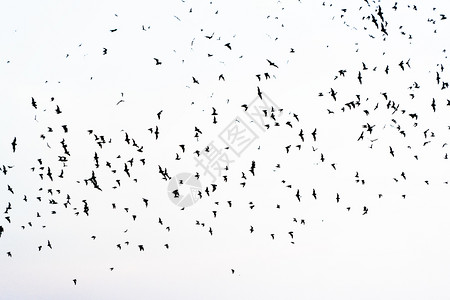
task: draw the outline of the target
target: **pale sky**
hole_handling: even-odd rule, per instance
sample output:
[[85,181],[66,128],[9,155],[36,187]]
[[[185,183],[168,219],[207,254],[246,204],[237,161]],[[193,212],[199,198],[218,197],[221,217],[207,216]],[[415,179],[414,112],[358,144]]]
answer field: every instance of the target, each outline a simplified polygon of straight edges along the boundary
[[[0,173],[0,227],[0,299],[448,299],[450,276],[450,229],[449,176],[450,110],[448,88],[448,62],[450,5],[443,1],[410,1],[406,3],[391,1],[207,1],[0,1],[0,137],[0,168],[8,174]],[[199,174],[202,198],[183,210],[172,202],[168,183],[158,171],[160,165],[173,178],[182,173]],[[214,146],[234,161],[224,170],[213,179],[197,165],[195,150],[205,162],[207,145],[212,156]],[[244,128],[255,139],[243,151],[224,145],[229,128]],[[246,112],[268,112],[261,129]],[[93,172],[102,191],[84,183]],[[100,148],[95,136],[105,138]],[[255,177],[249,171],[255,161]],[[62,139],[71,156],[64,153]],[[184,198],[188,188],[179,188]],[[84,199],[90,214],[84,214]],[[382,23],[389,35],[381,33]],[[11,144],[16,137],[15,153]],[[126,164],[130,177],[123,171]],[[160,135],[155,139],[156,125]]]

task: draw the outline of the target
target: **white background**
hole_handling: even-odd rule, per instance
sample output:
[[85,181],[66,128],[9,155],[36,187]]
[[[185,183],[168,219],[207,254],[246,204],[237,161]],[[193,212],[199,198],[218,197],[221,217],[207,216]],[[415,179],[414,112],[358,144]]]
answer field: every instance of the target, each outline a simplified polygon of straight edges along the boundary
[[[0,224],[5,230],[0,240],[0,299],[300,299],[446,299],[450,298],[449,195],[449,163],[444,158],[449,146],[449,120],[448,91],[436,83],[436,71],[448,83],[448,20],[441,20],[440,13],[449,16],[449,6],[442,0],[397,5],[398,11],[391,9],[395,2],[333,1],[333,5],[316,1],[170,1],[7,1],[0,4],[0,166],[15,166],[0,176],[0,207],[3,211],[11,202],[11,225],[2,216]],[[250,103],[257,95],[257,86],[283,110],[279,127],[271,126],[230,166],[227,184],[219,179],[217,191],[183,211],[168,199],[166,183],[158,172],[158,164],[166,168],[171,176],[184,172],[201,172],[200,180],[205,188],[211,181],[195,166],[194,153],[213,141],[220,146],[219,134],[238,116],[244,116],[241,105]],[[389,35],[385,38],[367,16],[375,15],[379,4],[382,8]],[[71,155],[62,179],[58,178],[62,166],[57,157],[64,154],[60,142],[64,137]],[[94,169],[103,192],[83,184]],[[143,154],[124,142],[125,131],[144,149]],[[87,129],[112,141],[99,148]],[[341,111],[345,103],[357,100],[355,94],[362,97],[358,109]],[[386,108],[385,91],[400,108],[395,114]],[[130,180],[123,172],[124,162],[135,157]],[[375,126],[372,134],[365,132],[363,141],[356,142],[367,122]],[[157,125],[161,133],[158,140],[147,130]],[[410,67],[402,71],[397,64],[410,58]],[[43,180],[39,179],[38,158],[43,159]],[[256,74],[270,73],[271,79],[258,81]],[[94,168],[94,151],[99,155],[101,168]],[[212,106],[218,111],[217,124],[212,124]],[[253,159],[256,163],[255,178],[248,172]],[[82,199],[89,203],[89,216],[84,215]],[[204,132],[199,139],[194,138],[195,125]],[[416,128],[408,113],[419,114]],[[247,175],[246,187],[241,187],[241,171]],[[53,182],[45,175],[48,166],[53,170]],[[328,94],[331,88],[338,92],[336,102]],[[114,174],[104,165],[110,161],[118,173]],[[312,142],[311,132],[317,127],[317,142]],[[346,70],[345,77],[334,78],[342,68]],[[17,152],[13,153],[11,143],[17,137]],[[430,106],[433,97],[437,102],[435,114]],[[72,206],[63,207],[68,193]],[[305,134],[305,143],[298,136],[301,128]],[[358,84],[358,71],[362,72],[363,84]],[[356,171],[365,184],[355,182]],[[149,208],[145,208],[142,197],[149,199]],[[276,63],[278,68],[268,65],[266,58]],[[420,89],[407,89],[416,81]],[[295,196],[298,188],[302,197],[299,203]],[[179,145],[186,144],[186,153],[182,154]],[[395,158],[389,154],[389,145],[395,150]],[[61,125],[67,125],[70,131],[64,134]],[[6,189],[9,184],[15,190],[13,195]],[[120,177],[121,187],[112,188]],[[31,96],[39,108],[31,107]],[[144,245],[145,251],[140,253],[137,245]],[[399,124],[407,137],[399,134]],[[63,113],[55,114],[57,104]],[[183,158],[175,162],[176,152]],[[193,85],[192,76],[201,83]],[[163,65],[154,65],[157,57]],[[226,81],[217,81],[221,73]],[[162,110],[161,121],[155,115]],[[336,204],[336,192],[342,200]],[[145,167],[138,161],[146,158]],[[311,197],[314,188],[318,199]],[[289,154],[284,148],[292,144]],[[52,198],[59,204],[48,204]],[[53,250],[46,246],[50,239]],[[369,70],[362,70],[363,61]]]

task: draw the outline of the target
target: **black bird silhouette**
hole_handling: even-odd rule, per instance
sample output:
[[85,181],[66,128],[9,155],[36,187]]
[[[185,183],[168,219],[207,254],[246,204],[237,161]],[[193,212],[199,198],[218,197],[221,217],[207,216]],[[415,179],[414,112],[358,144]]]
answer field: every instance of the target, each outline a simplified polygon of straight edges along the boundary
[[381,30],[380,31],[386,35],[388,35],[386,28],[382,22],[381,25]]
[[15,136],[12,143],[11,143],[13,151],[13,154],[16,150],[17,143],[17,139]]
[[262,93],[258,85],[257,89],[257,93],[259,98],[262,100]]
[[330,91],[331,96],[334,100],[335,102],[336,100],[337,91],[336,93],[332,87]]
[[300,202],[301,198],[300,191],[299,193],[299,189],[297,189],[296,195],[295,195],[299,202]]
[[289,148],[290,150],[291,145],[286,146],[285,148],[287,152],[288,154],[289,152]]
[[312,133],[311,133],[313,137],[313,140],[316,141],[317,128],[316,130],[316,127]]
[[383,23],[384,21],[383,12],[382,14],[381,6],[378,6],[378,10],[377,13],[380,18]]
[[53,181],[53,179],[51,171],[49,167],[48,166],[47,176],[51,179],[49,180]]
[[32,96],[31,100],[32,98],[32,108],[33,106],[36,110],[37,108],[37,104],[34,98]]
[[226,43],[224,46],[228,48],[230,50],[232,50],[230,43]]
[[377,29],[379,28],[378,23],[376,19],[373,15],[372,13],[371,17],[372,21],[375,25]]
[[249,170],[252,175],[255,176],[255,161],[252,161],[251,167],[250,170]]
[[301,139],[303,143],[304,141],[304,137],[303,130],[302,128],[299,134],[299,135]]
[[278,66],[274,63],[268,59],[266,59],[270,66],[272,66],[278,68]]
[[129,168],[128,170],[128,166],[125,162],[124,165],[124,171],[128,176],[129,177],[130,177]]
[[155,126],[155,130],[154,135],[155,133],[155,139],[157,140],[159,136],[159,132],[160,134],[158,126]]
[[156,65],[161,65],[162,63],[158,58],[154,58]]
[[196,133],[203,134],[201,130],[195,126],[194,130]]
[[364,136],[364,131],[362,131],[361,134],[357,140],[358,141],[363,140]]

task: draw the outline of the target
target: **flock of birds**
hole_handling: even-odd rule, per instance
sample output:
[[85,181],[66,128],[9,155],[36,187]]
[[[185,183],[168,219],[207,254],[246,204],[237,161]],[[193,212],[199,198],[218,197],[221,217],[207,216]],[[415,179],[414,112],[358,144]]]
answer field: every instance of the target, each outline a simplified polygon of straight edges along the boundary
[[[396,160],[400,155],[409,155],[416,161],[420,160],[420,152],[435,151],[445,165],[448,159],[448,141],[450,125],[446,128],[428,127],[427,122],[422,122],[422,110],[440,117],[449,115],[450,100],[440,95],[449,88],[446,61],[438,62],[431,73],[420,76],[408,86],[397,88],[403,94],[401,99],[392,96],[381,87],[377,95],[368,95],[362,90],[351,100],[342,86],[348,83],[363,87],[392,74],[414,74],[415,58],[406,56],[395,63],[373,63],[369,61],[361,62],[358,70],[338,69],[329,74],[332,85],[317,91],[317,98],[327,103],[326,115],[332,120],[335,115],[344,114],[350,118],[356,115],[363,117],[363,121],[357,135],[352,137],[355,143],[363,144],[376,153],[382,153],[385,160]],[[35,164],[20,177],[42,183],[38,191],[22,191],[7,181],[10,175],[16,173],[14,160],[0,162],[0,168],[3,175],[1,181],[8,195],[3,194],[1,204],[4,216],[0,222],[0,249],[9,257],[14,258],[14,249],[4,249],[1,242],[11,227],[19,226],[24,230],[33,226],[37,219],[66,210],[72,210],[75,217],[95,217],[90,208],[90,200],[72,196],[71,190],[65,187],[66,175],[72,164],[77,164],[72,157],[72,147],[79,147],[69,142],[72,129],[64,121],[65,107],[53,97],[48,100],[29,95],[30,109],[40,116],[51,114],[59,116],[59,124],[50,126],[39,137],[45,147],[57,153],[51,160],[40,157],[34,158]],[[85,134],[95,149],[91,152],[91,160],[83,163],[86,176],[75,181],[80,190],[93,189],[101,197],[102,193],[123,189],[133,189],[132,185],[145,180],[135,175],[148,168],[160,177],[159,185],[165,187],[177,171],[161,161],[170,159],[171,163],[200,156],[211,151],[209,147],[200,147],[198,142],[202,135],[218,123],[219,108],[211,106],[206,115],[212,125],[207,127],[194,126],[189,142],[180,142],[176,149],[166,149],[167,157],[160,160],[148,154],[145,143],[130,132],[121,131],[119,140],[112,136],[116,133],[104,134],[89,128]],[[337,178],[343,175],[340,169],[339,158],[321,149],[321,129],[314,126],[310,129],[302,123],[302,113],[290,111],[289,107],[281,108],[270,106],[259,108],[266,132],[276,131],[290,138],[292,143],[281,145],[279,155],[294,162],[299,155],[312,155],[315,164],[326,166],[335,172]],[[368,32],[369,38],[384,41],[393,36],[413,41],[414,35],[402,27],[392,29],[386,16],[386,11],[419,10],[418,6],[396,3],[389,8],[373,1],[364,0],[357,11],[370,10],[371,14],[363,15],[361,19],[363,25],[358,28]],[[225,193],[227,185],[238,183],[240,188],[246,189],[249,177],[257,178],[261,164],[256,158],[249,161],[240,161],[237,166],[223,168],[219,180],[208,183],[201,169],[191,170],[204,186],[195,193],[201,199],[211,197],[218,191]],[[297,202],[321,200],[323,196],[320,189],[316,187],[306,190],[293,183],[295,178],[283,179],[279,180],[289,192],[293,201]],[[271,57],[264,62],[267,70],[255,75],[255,97],[262,101],[265,96],[263,81],[276,78],[276,72],[284,66]],[[129,215],[130,222],[136,221],[141,211],[151,208],[153,201],[166,201],[145,196],[139,197],[140,209],[132,209],[122,205],[118,199],[108,199],[110,208]],[[41,209],[25,224],[18,224],[11,215],[18,201],[39,202]],[[194,220],[193,225],[204,229],[210,237],[214,236],[214,218],[220,218],[221,210],[234,208],[232,199],[223,204],[216,200],[210,203],[212,221]],[[143,129],[156,145],[167,129],[160,122],[169,117],[162,106],[153,119],[153,126]],[[363,216],[369,213],[369,205],[352,206],[348,204],[341,192],[335,191],[334,202],[350,213],[354,211]],[[145,251],[145,245],[137,241],[122,241],[112,246],[116,252],[132,245],[138,251]],[[22,148],[23,141],[19,135],[11,139],[9,151],[13,153],[28,153],[28,149]],[[421,95],[421,85],[430,82],[432,73],[436,95]],[[386,127],[394,129],[397,137],[392,144],[385,145],[383,139]],[[346,20],[348,9],[341,9],[335,18],[344,20],[343,25],[353,29],[357,26]],[[433,9],[434,15],[427,20],[431,24],[446,22],[446,16]],[[360,170],[355,170],[353,181],[362,186],[368,183]],[[426,186],[437,184],[448,185],[448,180],[441,182],[432,182],[425,173],[413,176],[423,176],[422,183]],[[408,180],[411,175],[402,169],[393,179],[395,183]],[[155,222],[169,234],[173,227],[160,216]],[[46,247],[51,250],[55,242],[48,239],[43,243],[36,246],[36,251],[42,251]],[[381,124],[371,117],[379,113],[389,117],[387,124]],[[295,230],[287,229],[285,235],[289,237],[291,244],[295,244]],[[418,109],[409,103],[418,99],[429,104]],[[164,68],[166,61],[155,57],[154,64],[156,68]],[[293,217],[291,222],[304,225],[308,222],[305,218]],[[251,224],[245,230],[251,235],[258,231],[257,225]],[[193,75],[188,85],[202,85],[201,80]],[[223,42],[223,47],[232,53],[234,49],[232,42]],[[123,92],[119,101],[113,104],[119,108],[126,104]],[[265,236],[272,241],[279,237],[273,232],[265,232]],[[227,74],[220,74],[216,77],[219,82],[226,82]],[[400,143],[401,139],[408,140],[408,154]],[[293,57],[298,52],[293,47],[284,51]],[[249,109],[249,103],[242,103],[240,107],[243,114]],[[203,37],[208,40],[221,39],[212,33]],[[114,148],[124,148],[128,150],[112,155]],[[162,243],[161,247],[168,251],[171,247],[169,243]],[[109,48],[98,49],[104,55],[109,55]],[[248,207],[252,211],[257,204],[250,200]],[[152,30],[151,26],[143,25],[139,30]],[[283,169],[280,162],[273,166],[275,170]],[[169,191],[179,198],[180,190]],[[280,203],[274,203],[274,209],[281,209]],[[384,197],[381,188],[376,197]],[[94,232],[90,237],[94,242],[97,237]],[[113,35],[120,27],[109,30]],[[430,148],[430,144],[439,144],[437,148]],[[73,284],[77,286],[78,278],[73,278]],[[422,139],[407,139],[421,135]],[[223,151],[229,153],[230,149],[224,146]],[[231,267],[231,273],[235,275],[235,267]],[[406,199],[407,192],[400,195]],[[333,6],[324,2],[323,6]],[[174,17],[181,22],[179,16]]]

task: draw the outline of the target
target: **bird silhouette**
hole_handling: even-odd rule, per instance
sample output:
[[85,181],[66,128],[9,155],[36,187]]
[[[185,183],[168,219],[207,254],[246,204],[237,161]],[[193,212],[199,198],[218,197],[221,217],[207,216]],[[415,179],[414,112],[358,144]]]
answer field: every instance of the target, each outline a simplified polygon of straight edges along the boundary
[[11,143],[13,151],[13,153],[15,153],[17,144],[17,139],[15,136],[12,143]]
[[262,101],[262,93],[259,87],[257,87],[257,92],[258,96]]
[[266,59],[270,66],[272,66],[278,68],[278,66],[274,63],[268,59]]

